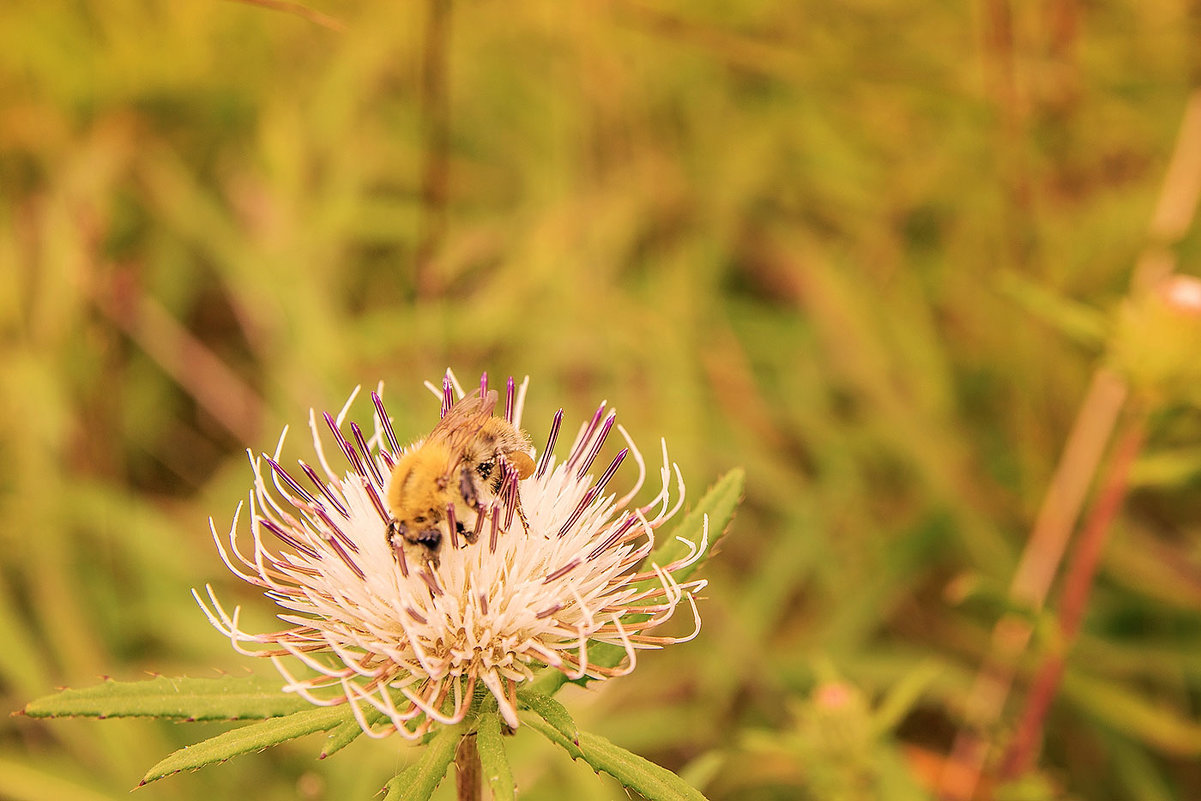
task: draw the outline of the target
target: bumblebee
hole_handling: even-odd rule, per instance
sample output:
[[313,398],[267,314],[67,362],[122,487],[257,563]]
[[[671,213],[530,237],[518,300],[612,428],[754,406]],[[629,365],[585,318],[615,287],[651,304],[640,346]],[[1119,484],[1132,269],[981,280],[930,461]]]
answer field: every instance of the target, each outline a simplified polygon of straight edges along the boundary
[[[477,391],[454,404],[424,441],[409,449],[397,462],[388,483],[386,502],[392,517],[386,529],[390,546],[437,568],[440,549],[452,531],[473,543],[487,505],[500,495],[508,474],[524,480],[534,472],[531,443],[527,434],[502,417],[493,416],[498,393],[490,391],[482,395]],[[512,499],[524,527],[529,528],[517,493]]]

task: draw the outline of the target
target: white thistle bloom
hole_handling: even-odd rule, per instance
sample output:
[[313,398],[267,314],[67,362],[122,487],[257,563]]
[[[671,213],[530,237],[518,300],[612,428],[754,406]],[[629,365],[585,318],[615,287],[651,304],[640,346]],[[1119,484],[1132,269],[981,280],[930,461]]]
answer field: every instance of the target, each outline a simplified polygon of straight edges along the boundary
[[[225,545],[210,522],[221,557],[236,576],[260,587],[285,611],[277,616],[289,626],[271,633],[251,634],[239,628],[239,608],[228,614],[209,587],[207,603],[194,592],[210,621],[244,654],[271,658],[286,681],[285,689],[321,706],[350,702],[360,725],[368,735],[419,737],[435,723],[457,723],[467,714],[479,682],[493,695],[508,726],[518,727],[516,687],[545,665],[572,678],[607,679],[633,670],[637,651],[693,638],[700,624],[693,595],[705,586],[703,579],[679,583],[672,574],[698,560],[709,545],[705,534],[684,559],[664,565],[646,564],[656,530],[680,508],[685,488],[677,466],[668,462],[664,443],[660,492],[647,506],[629,506],[647,474],[645,463],[624,428],[616,426],[627,444],[597,480],[589,471],[616,419],[603,402],[561,461],[552,454],[563,413],[556,414],[534,473],[517,485],[530,529],[514,522],[512,503],[490,515],[490,527],[474,543],[445,539],[436,564],[409,565],[387,539],[386,491],[391,470],[403,453],[378,393],[371,393],[376,411],[369,435],[351,421],[349,439],[342,428],[353,396],[336,418],[325,413],[324,422],[350,468],[339,472],[329,463],[315,414],[309,416],[320,472],[300,461],[304,484],[279,465],[283,435],[274,456],[250,457],[256,482],[249,496],[250,545],[239,545],[240,504]],[[654,636],[647,633],[670,618],[683,599],[690,605],[696,626],[689,637]],[[622,498],[604,491],[627,453],[637,463],[639,478]],[[613,643],[626,651],[621,664],[611,667],[589,662],[590,644]],[[505,417],[519,427],[528,378],[518,389],[508,380]],[[440,394],[443,415],[463,392],[449,370]]]

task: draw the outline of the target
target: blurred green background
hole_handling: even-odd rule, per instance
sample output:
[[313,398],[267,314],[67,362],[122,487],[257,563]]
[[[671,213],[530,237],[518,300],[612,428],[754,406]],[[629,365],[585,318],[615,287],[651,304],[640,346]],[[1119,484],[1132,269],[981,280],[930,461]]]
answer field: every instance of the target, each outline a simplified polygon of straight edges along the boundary
[[[188,590],[207,582],[269,626],[271,604],[227,574],[210,542],[207,517],[222,531],[251,484],[243,449],[271,450],[285,423],[302,432],[308,408],[338,410],[353,385],[383,382],[401,435],[415,438],[432,424],[437,407],[420,384],[451,366],[468,382],[481,371],[532,376],[526,422],[538,442],[561,405],[574,425],[606,397],[647,453],[665,436],[695,498],[726,469],[747,468],[747,498],[710,576],[699,639],[643,658],[631,677],[564,698],[580,723],[686,776],[714,799],[920,799],[949,748],[1029,528],[1101,350],[1072,321],[1108,317],[1127,290],[1193,83],[1201,74],[1201,5],[1178,0],[1078,3],[709,0],[320,2],[327,21],[226,0],[8,1],[0,15],[0,704],[11,711],[57,687],[157,673],[205,676],[248,668],[196,609]],[[1201,526],[1201,418],[1181,405],[1156,416],[1133,495],[1113,529],[1065,687],[1052,708],[1039,774],[980,798],[1185,799],[1201,797]],[[146,722],[6,719],[0,730],[0,799],[121,799],[160,756],[224,727]],[[369,799],[413,754],[401,740],[366,741],[319,764],[320,736],[144,787],[138,798]],[[522,799],[628,797],[526,731],[509,742]],[[1036,636],[992,743],[1005,746],[1030,672],[1054,638]],[[1192,232],[1175,246],[1182,270],[1195,272],[1200,241]]]

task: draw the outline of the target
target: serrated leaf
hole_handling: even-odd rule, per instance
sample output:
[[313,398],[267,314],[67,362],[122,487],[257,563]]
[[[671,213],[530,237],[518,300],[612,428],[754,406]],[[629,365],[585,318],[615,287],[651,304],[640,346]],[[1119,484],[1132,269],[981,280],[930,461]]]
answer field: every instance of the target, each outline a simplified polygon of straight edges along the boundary
[[[319,759],[324,759],[349,745],[362,734],[363,730],[358,721],[353,717],[343,722],[333,729],[328,736],[319,755]],[[369,707],[362,711],[369,725],[373,725],[383,720],[385,715],[373,707]]]
[[311,704],[298,696],[281,692],[279,680],[255,676],[210,679],[157,677],[150,680],[135,682],[107,681],[101,684],[81,689],[68,689],[30,702],[24,709],[25,714],[34,717],[75,716],[90,717],[158,717],[189,720],[218,720],[271,718],[311,709]]
[[497,712],[483,712],[477,718],[476,745],[480,760],[483,779],[491,791],[493,801],[514,801],[516,795],[514,778],[508,761],[501,730],[501,719]]
[[[663,566],[687,557],[689,549],[685,541],[699,545],[708,528],[708,546],[706,552],[693,563],[673,571],[672,578],[680,582],[685,581],[709,559],[725,534],[743,494],[745,473],[740,467],[730,471],[713,484],[693,510],[664,538],[660,540],[647,562]],[[589,659],[594,664],[609,668],[619,664],[626,655],[624,647],[609,643],[596,643],[589,647]],[[657,581],[648,579],[642,586],[651,587]]]
[[518,689],[518,697],[520,701],[558,731],[564,737],[575,744],[578,738],[578,729],[570,714],[564,706],[547,694],[540,692],[532,687]]
[[[529,684],[530,689],[540,694],[549,696],[554,694],[567,682],[567,678],[558,668],[548,667],[539,672]],[[522,690],[518,690],[519,698]]]
[[194,769],[252,751],[258,751],[304,735],[331,729],[354,715],[348,705],[329,707],[310,707],[306,710],[282,717],[269,719],[238,728],[176,751],[151,768],[143,778],[141,784],[145,784],[186,769]]
[[649,801],[707,801],[701,793],[675,774],[597,735],[580,731],[578,745],[573,743],[552,726],[540,718],[527,713],[522,717],[529,726],[566,750],[573,759],[582,759],[595,770],[604,772],[614,777],[624,785],[640,793]]
[[648,560],[662,566],[686,557],[690,551],[682,539],[699,545],[705,529],[707,519],[709,544],[706,553],[694,563],[674,572],[673,577],[679,581],[685,581],[706,562],[722,538],[742,497],[745,480],[745,471],[739,468],[730,471],[713,484],[700,501],[668,535],[660,540]]
[[363,732],[357,720],[352,719],[343,722],[330,731],[319,755],[319,759],[324,759],[341,750],[358,738]]
[[455,755],[465,727],[462,724],[438,729],[435,734],[422,748],[422,754],[418,761],[405,769],[386,784],[384,801],[427,801],[444,777]]

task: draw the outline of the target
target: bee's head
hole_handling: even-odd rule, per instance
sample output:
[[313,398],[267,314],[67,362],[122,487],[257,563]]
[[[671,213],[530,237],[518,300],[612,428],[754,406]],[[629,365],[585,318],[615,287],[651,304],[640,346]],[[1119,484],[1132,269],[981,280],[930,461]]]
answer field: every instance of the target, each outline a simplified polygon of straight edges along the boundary
[[412,544],[422,545],[431,551],[436,551],[443,537],[440,524],[443,516],[432,509],[405,519],[392,518],[388,526],[388,535],[393,547],[400,547],[402,540]]
[[410,542],[421,545],[427,548],[431,551],[437,550],[442,538],[442,532],[437,526],[431,526],[426,528],[410,531],[406,538]]

